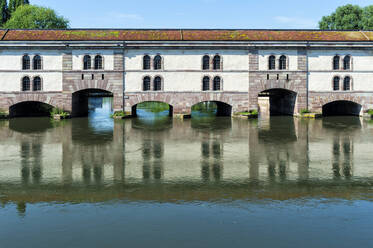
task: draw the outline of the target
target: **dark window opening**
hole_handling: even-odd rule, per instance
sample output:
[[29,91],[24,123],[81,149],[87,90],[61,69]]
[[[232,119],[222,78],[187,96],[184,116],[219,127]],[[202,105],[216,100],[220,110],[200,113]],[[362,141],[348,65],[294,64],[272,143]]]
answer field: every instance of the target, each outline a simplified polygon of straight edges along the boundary
[[150,70],[151,68],[151,59],[149,55],[145,55],[143,58],[143,69],[146,70]]
[[102,80],[106,79],[105,78],[104,74],[102,74]]
[[269,80],[269,74],[267,74],[267,80]]
[[39,55],[35,55],[37,56],[34,56],[33,61],[33,69],[36,70],[41,70],[41,57]]
[[210,68],[210,57],[207,55],[206,54],[203,58],[203,70],[209,70]]
[[161,86],[161,81],[162,81],[160,77],[155,77],[154,82],[154,91],[160,91],[162,87]]
[[41,78],[39,77],[35,77],[33,81],[33,91],[41,91],[42,88],[41,83]]
[[87,55],[85,55],[83,61],[83,65],[84,63],[83,68],[84,70],[88,70],[91,69],[91,56]]
[[162,59],[160,55],[156,55],[158,56],[155,56],[154,61],[154,70],[161,70],[162,66]]
[[340,58],[337,54],[335,57],[334,55],[333,62],[333,70],[339,70],[340,68]]
[[209,86],[210,82],[210,78],[206,76],[203,78],[203,91],[207,91],[210,90],[210,84]]
[[92,74],[91,77],[92,80],[94,80],[94,74]]
[[82,74],[81,79],[84,80],[84,74]]
[[276,59],[274,55],[271,55],[269,58],[269,70],[275,70],[276,68]]
[[350,70],[351,66],[350,67],[351,58],[348,54],[346,57],[345,55],[343,62],[343,66],[344,70]]
[[213,89],[214,91],[218,91],[221,90],[221,81],[220,76],[219,78],[218,76],[214,78],[213,85]]
[[28,77],[24,77],[22,80],[22,91],[30,91],[30,78]]
[[30,70],[30,57],[28,55],[24,55],[22,59],[22,69],[25,70]]
[[279,69],[282,70],[286,70],[287,63],[286,59],[287,60],[286,56],[282,55],[280,58],[279,63]]
[[101,55],[97,55],[96,54],[95,59],[94,63],[95,61],[94,66],[94,67],[96,70],[103,69],[103,60]]
[[351,78],[349,77],[345,77],[344,80],[343,85],[343,89],[344,91],[348,91],[351,90],[351,85],[350,81],[351,83]]
[[150,91],[150,77],[145,77],[143,80],[143,91]]
[[220,70],[221,68],[221,59],[219,55],[215,55],[213,59],[213,69],[216,70]]
[[340,78],[338,77],[334,77],[333,82],[333,89],[334,91],[338,91],[340,87],[339,85],[340,83]]

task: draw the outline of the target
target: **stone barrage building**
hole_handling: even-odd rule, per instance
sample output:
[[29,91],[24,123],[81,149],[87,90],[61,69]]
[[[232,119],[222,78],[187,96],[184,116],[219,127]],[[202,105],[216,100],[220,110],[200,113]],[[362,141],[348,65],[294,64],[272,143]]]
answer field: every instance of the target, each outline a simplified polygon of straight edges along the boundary
[[13,112],[19,104],[38,102],[61,108],[78,115],[84,111],[87,104],[86,96],[93,93],[112,93],[114,100],[114,110],[124,110],[135,114],[137,104],[148,101],[158,101],[170,104],[174,115],[191,113],[191,107],[201,102],[214,101],[218,106],[218,114],[226,115],[256,109],[274,114],[295,114],[305,109],[326,114],[360,114],[373,107],[373,32],[365,31],[270,30],[186,30],[182,29],[154,30],[73,30],[0,30],[0,110]]

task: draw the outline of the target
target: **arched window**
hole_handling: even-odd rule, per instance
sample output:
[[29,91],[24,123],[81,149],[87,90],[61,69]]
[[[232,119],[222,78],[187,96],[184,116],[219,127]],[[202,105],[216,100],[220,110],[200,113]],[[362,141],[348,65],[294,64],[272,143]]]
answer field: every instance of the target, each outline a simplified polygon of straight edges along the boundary
[[161,79],[158,75],[156,78],[155,76],[154,83],[154,91],[160,91],[162,88],[161,82],[163,81]]
[[272,55],[269,57],[268,68],[270,70],[275,70],[276,68],[276,59],[274,55]]
[[30,91],[30,78],[28,77],[24,77],[22,80],[22,91]]
[[151,86],[150,81],[151,81],[150,77],[146,76],[145,78],[144,76],[143,83],[143,91],[149,91],[151,90]]
[[334,55],[333,62],[333,70],[339,70],[340,68],[340,58],[337,54],[335,57]]
[[351,66],[351,57],[348,55],[344,57],[343,64],[343,69],[346,70],[350,70]]
[[279,60],[279,69],[282,70],[286,70],[287,59],[286,56],[282,55]]
[[24,55],[22,59],[22,69],[25,70],[30,70],[30,57],[28,55]]
[[41,70],[42,65],[41,58],[39,55],[35,55],[37,56],[34,56],[33,61],[33,69],[36,70]]
[[210,57],[207,55],[206,54],[203,58],[203,70],[209,70],[210,68]]
[[91,56],[87,55],[85,55],[83,59],[83,65],[84,63],[83,68],[85,70],[90,70],[91,68]]
[[350,91],[351,89],[351,78],[348,76],[344,78],[343,86],[343,90],[346,91]]
[[41,78],[39,77],[35,77],[33,80],[33,91],[41,91],[42,87],[41,82]]
[[221,90],[221,78],[217,76],[216,76],[213,81],[213,89],[214,91],[218,91]]
[[150,66],[151,59],[149,55],[145,55],[143,58],[143,69],[146,70],[150,70],[151,68],[151,64]]
[[95,56],[94,65],[94,69],[98,70],[103,69],[103,60],[101,55],[97,55]]
[[203,79],[203,83],[202,88],[203,91],[207,91],[210,90],[210,78],[207,76],[206,75]]
[[154,70],[161,70],[162,66],[162,59],[160,55],[156,55],[154,58]]
[[216,70],[220,70],[221,68],[221,59],[219,55],[215,55],[213,59],[213,69]]
[[333,89],[334,91],[338,91],[340,88],[340,79],[337,75],[335,78],[334,76],[333,83]]

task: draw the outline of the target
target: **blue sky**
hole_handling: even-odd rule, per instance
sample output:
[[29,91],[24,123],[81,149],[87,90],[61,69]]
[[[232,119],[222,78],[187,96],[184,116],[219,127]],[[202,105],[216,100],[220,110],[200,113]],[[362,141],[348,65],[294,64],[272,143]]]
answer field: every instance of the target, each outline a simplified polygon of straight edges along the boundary
[[310,0],[306,1],[300,0],[264,0],[258,1],[246,0],[29,0],[33,4],[54,8],[60,14],[69,19],[72,28],[234,28],[293,29],[318,28],[318,22],[323,15],[327,15],[334,11],[338,6],[350,3],[365,6],[373,4],[373,0],[358,0],[354,1],[334,0]]

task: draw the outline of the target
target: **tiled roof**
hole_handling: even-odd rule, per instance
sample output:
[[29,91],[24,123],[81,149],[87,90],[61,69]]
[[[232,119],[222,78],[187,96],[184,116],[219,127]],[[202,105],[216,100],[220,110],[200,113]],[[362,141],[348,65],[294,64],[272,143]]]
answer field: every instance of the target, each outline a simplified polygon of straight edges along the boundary
[[205,30],[175,29],[155,30],[151,29],[147,30],[139,30],[131,29],[127,30],[103,29],[99,30],[87,29],[72,29],[68,30],[0,30],[0,34],[3,41],[368,41],[373,40],[373,31],[331,31],[309,30]]

